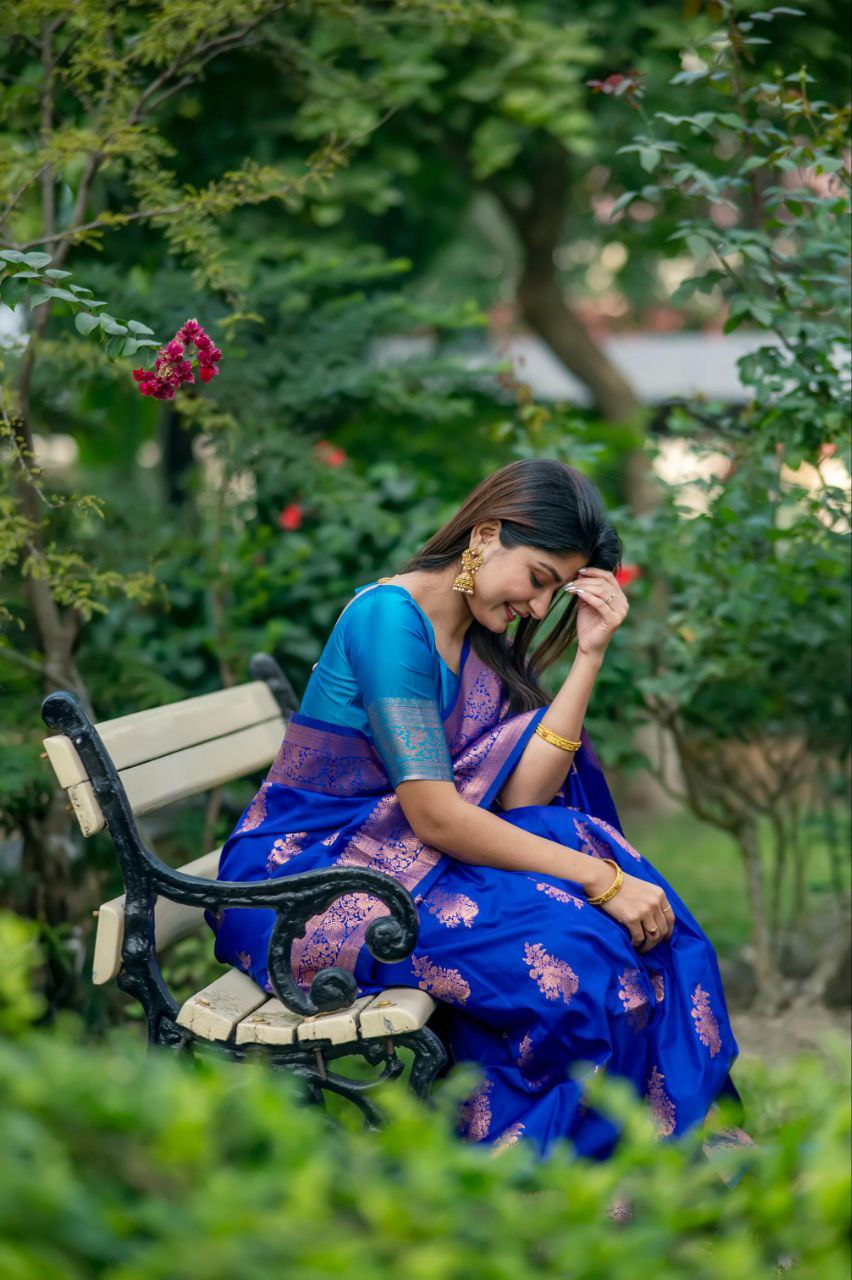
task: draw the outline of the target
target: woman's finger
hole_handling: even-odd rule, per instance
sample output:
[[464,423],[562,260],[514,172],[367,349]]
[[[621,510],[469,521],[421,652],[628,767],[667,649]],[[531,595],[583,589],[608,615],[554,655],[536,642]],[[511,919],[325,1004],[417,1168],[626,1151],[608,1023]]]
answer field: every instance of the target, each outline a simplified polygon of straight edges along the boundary
[[646,935],[641,923],[632,923],[628,925],[631,935],[632,942],[637,951],[641,950],[642,946],[646,940]]
[[[643,941],[638,949],[641,954],[646,954],[656,946],[659,941],[659,927],[655,925],[652,920],[643,921]],[[652,927],[656,929],[655,933],[648,932]]]
[[672,935],[676,918],[673,910],[664,898],[662,902],[660,910],[666,927],[666,940],[670,939]]
[[660,904],[652,904],[648,914],[643,920],[642,924],[646,936],[642,951],[643,955],[661,942],[667,940],[669,933],[667,923]]
[[578,573],[585,579],[591,580],[597,577],[616,583],[615,575],[612,571],[597,567],[585,567],[578,570]]
[[598,594],[593,590],[585,588],[576,588],[568,594],[576,594],[581,600],[590,604],[605,616],[609,613],[614,613],[615,600],[608,603],[604,597]]

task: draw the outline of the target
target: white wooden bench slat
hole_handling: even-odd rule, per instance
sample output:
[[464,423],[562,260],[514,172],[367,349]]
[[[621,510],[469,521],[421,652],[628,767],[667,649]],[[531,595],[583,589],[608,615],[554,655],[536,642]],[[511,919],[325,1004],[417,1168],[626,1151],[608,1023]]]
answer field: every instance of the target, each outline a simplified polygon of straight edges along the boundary
[[205,1039],[216,1041],[227,1040],[235,1028],[243,1019],[268,1000],[268,995],[250,976],[239,970],[232,968],[184,1003],[177,1016],[177,1023]]
[[267,684],[257,681],[117,718],[96,726],[117,769],[122,770],[252,726],[272,719],[281,720],[281,711]]
[[[220,738],[207,741],[122,770],[119,775],[124,785],[134,814],[146,813],[269,765],[279,749],[285,728],[285,723],[281,715]],[[71,740],[63,735],[55,735],[43,741],[60,785],[66,789],[83,835],[87,837],[103,829],[105,820],[82,762]]]
[[295,1042],[297,1028],[302,1020],[302,1016],[289,1010],[277,998],[269,999],[240,1023],[236,1030],[236,1044],[260,1043],[270,1045],[289,1045]]
[[73,812],[78,822],[82,835],[87,838],[104,829],[106,825],[105,817],[96,797],[92,784],[88,780],[67,787],[66,792]]
[[332,1043],[344,1043],[358,1040],[358,1014],[375,998],[371,995],[357,998],[349,1008],[311,1016],[303,1019],[299,1024],[297,1030],[298,1041],[328,1040]]
[[387,989],[375,998],[369,1006],[360,1013],[360,1036],[365,1039],[419,1030],[425,1025],[436,1007],[436,1001],[426,992],[417,988],[396,987]]
[[280,717],[231,734],[224,738],[212,740],[122,771],[120,775],[134,814],[141,814],[159,808],[269,765],[279,749],[284,731],[284,720]]
[[[118,771],[272,719],[281,719],[281,712],[268,686],[258,681],[98,723],[96,727]],[[45,747],[60,785],[65,787],[87,779],[88,775],[70,739],[63,735],[53,735],[45,740]]]
[[[93,984],[104,985],[120,973],[125,921],[125,894],[100,905],[93,961]],[[203,922],[203,909],[176,903],[161,896],[155,904],[155,935],[157,952],[195,932]],[[217,849],[179,868],[182,873],[208,879],[216,879],[221,848]]]

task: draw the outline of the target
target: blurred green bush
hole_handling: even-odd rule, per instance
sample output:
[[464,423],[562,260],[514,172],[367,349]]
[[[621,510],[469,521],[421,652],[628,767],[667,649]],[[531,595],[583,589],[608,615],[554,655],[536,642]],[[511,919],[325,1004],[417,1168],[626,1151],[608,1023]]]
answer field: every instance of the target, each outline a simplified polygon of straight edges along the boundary
[[[147,1054],[126,1030],[95,1046],[81,1043],[77,1019],[63,1014],[49,1029],[29,1027],[24,980],[36,957],[32,926],[0,916],[0,947],[15,958],[0,989],[0,1023],[11,1033],[0,1047],[0,1274],[7,1280],[175,1280],[202,1275],[211,1280],[252,1280],[285,1274],[311,1280],[409,1276],[417,1280],[512,1280],[530,1275],[615,1280],[647,1273],[668,1278],[747,1280],[776,1274],[779,1258],[795,1258],[797,1276],[833,1280],[848,1276],[849,1156],[849,1058],[840,1046],[780,1068],[749,1067],[741,1077],[759,1136],[758,1148],[721,1151],[730,1175],[747,1162],[747,1173],[730,1189],[701,1155],[698,1138],[658,1144],[646,1112],[623,1082],[596,1078],[589,1097],[623,1124],[625,1137],[614,1157],[604,1164],[584,1163],[562,1148],[542,1164],[523,1142],[499,1152],[457,1140],[451,1129],[456,1103],[472,1082],[470,1072],[457,1070],[445,1081],[430,1111],[399,1087],[384,1094],[389,1123],[381,1132],[364,1132],[352,1115],[335,1125],[321,1110],[300,1105],[292,1078],[212,1059],[191,1063],[163,1052]],[[633,1221],[615,1224],[606,1211],[619,1194],[633,1199]]]

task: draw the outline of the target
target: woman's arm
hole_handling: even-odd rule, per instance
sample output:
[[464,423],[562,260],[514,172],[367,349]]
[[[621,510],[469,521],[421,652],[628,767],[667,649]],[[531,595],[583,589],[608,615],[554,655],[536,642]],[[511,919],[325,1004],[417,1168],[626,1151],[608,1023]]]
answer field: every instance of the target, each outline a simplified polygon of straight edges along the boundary
[[[395,789],[407,819],[417,838],[463,862],[572,880],[581,885],[588,898],[604,892],[613,882],[612,868],[607,862],[513,826],[495,814],[462,800],[453,782],[410,779],[399,783]],[[643,954],[671,936],[675,915],[664,912],[665,894],[661,887],[625,873],[621,888],[601,909],[628,927],[634,946]],[[649,935],[648,928],[657,930]]]
[[[498,797],[500,804],[506,809],[528,805],[549,804],[564,782],[574,758],[574,753],[553,745],[534,733]],[[566,738],[579,740],[589,699],[602,663],[603,655],[577,652],[570,673],[547,709],[542,720],[543,726]]]
[[[624,621],[629,610],[628,602],[614,574],[610,570],[588,567],[578,570],[578,579],[565,588],[578,596],[577,629],[577,651],[570,674],[542,717],[542,725],[563,737],[579,740],[586,708],[607,647],[615,631]],[[573,759],[573,752],[556,746],[534,734],[498,798],[504,808],[550,803],[564,782]]]
[[452,782],[413,780],[398,783],[396,791],[407,820],[417,837],[427,844],[471,864],[550,875],[575,881],[581,885],[589,896],[595,896],[606,889],[613,880],[612,868],[601,860],[514,827],[489,811],[467,802],[461,797]]

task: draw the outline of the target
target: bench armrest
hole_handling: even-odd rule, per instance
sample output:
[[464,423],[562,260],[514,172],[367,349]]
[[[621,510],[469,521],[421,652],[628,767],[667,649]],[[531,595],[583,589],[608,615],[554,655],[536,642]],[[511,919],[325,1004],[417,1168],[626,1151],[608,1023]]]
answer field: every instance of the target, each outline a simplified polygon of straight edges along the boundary
[[281,878],[250,882],[212,881],[178,872],[151,856],[151,887],[155,894],[189,906],[206,908],[215,914],[231,907],[275,909],[279,917],[271,935],[268,960],[270,979],[275,995],[290,1009],[304,1016],[350,1005],[358,995],[357,983],[352,972],[333,966],[316,973],[307,996],[292,976],[291,953],[293,941],[304,936],[308,920],[323,912],[341,896],[358,893],[371,895],[385,905],[390,913],[372,921],[366,929],[365,941],[371,953],[381,962],[392,963],[409,956],[418,936],[419,920],[410,893],[388,874],[365,868],[345,867],[306,871]]

